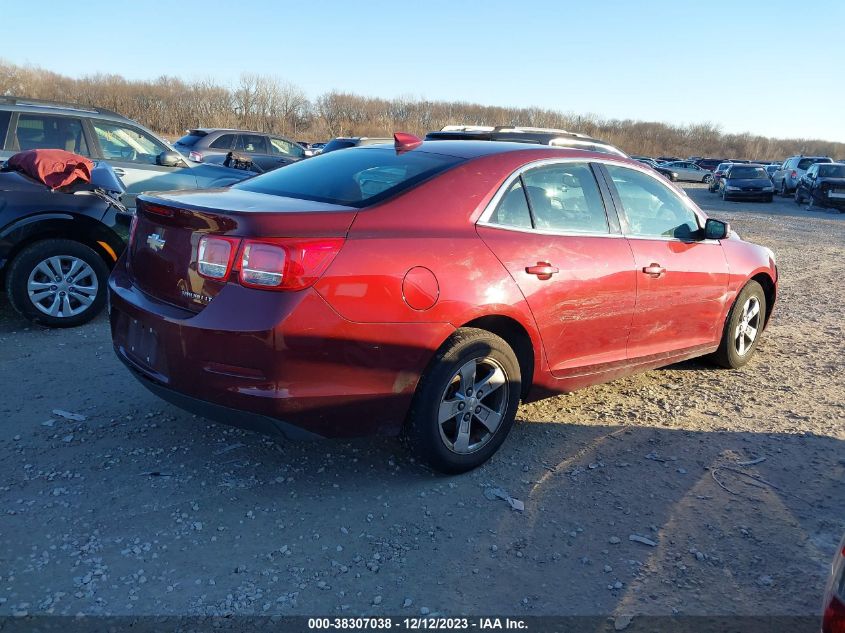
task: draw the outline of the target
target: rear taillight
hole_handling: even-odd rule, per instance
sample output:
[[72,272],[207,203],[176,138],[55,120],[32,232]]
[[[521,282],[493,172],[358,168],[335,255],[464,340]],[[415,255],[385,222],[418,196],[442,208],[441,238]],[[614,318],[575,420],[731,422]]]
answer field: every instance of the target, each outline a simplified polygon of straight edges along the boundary
[[797,172],[794,170],[792,170],[791,174],[791,178],[795,179],[796,177],[797,179]]
[[189,159],[196,162],[201,162],[203,161],[203,157],[201,153],[196,151],[190,151],[189,154]]
[[219,236],[202,236],[198,244],[197,271],[203,277],[216,280],[224,280],[228,278],[241,239]]
[[826,593],[822,623],[822,633],[845,633],[845,539],[843,539],[832,565],[831,574]]
[[137,212],[132,217],[130,225],[127,247],[130,250],[133,245],[137,229],[138,221],[138,217]]
[[339,251],[344,241],[342,238],[320,238],[316,239],[288,239],[246,240],[241,251],[239,280],[242,285],[255,288],[290,291],[301,290],[310,286],[323,274]]

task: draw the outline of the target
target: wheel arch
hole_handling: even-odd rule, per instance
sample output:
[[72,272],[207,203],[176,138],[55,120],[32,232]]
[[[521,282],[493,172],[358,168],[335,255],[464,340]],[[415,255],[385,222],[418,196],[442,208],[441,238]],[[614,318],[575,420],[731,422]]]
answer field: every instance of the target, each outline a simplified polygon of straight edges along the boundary
[[84,216],[79,216],[67,213],[56,212],[30,216],[5,229],[0,239],[11,242],[12,246],[5,256],[4,269],[16,258],[18,254],[33,243],[49,239],[68,239],[82,243],[96,252],[111,270],[123,247],[122,240],[100,222]]
[[533,382],[535,371],[535,366],[538,360],[533,339],[526,327],[517,320],[512,317],[499,314],[491,314],[478,317],[461,325],[460,327],[470,327],[488,331],[502,338],[513,350],[519,362],[522,382],[521,389],[521,398],[526,397]]
[[764,324],[764,330],[768,325],[769,321],[777,296],[777,290],[775,281],[768,272],[761,271],[752,276],[750,279],[760,284],[763,289],[766,302],[766,312]]

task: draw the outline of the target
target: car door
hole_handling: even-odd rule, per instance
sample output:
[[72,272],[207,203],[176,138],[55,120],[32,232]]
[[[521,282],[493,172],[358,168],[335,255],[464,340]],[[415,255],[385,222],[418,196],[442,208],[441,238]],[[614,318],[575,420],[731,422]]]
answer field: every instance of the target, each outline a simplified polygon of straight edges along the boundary
[[112,166],[127,188],[122,201],[130,208],[135,208],[137,194],[148,191],[164,191],[180,189],[196,189],[198,185],[197,180],[186,163],[180,166],[164,166],[158,164],[158,158],[164,151],[172,151],[160,141],[141,129],[126,124],[100,120],[91,120],[91,125],[100,150],[100,155]]
[[623,232],[633,253],[637,282],[637,295],[627,348],[629,359],[646,361],[712,345],[719,340],[729,280],[728,264],[719,241],[703,239],[703,222],[688,199],[647,172],[630,167],[606,164],[605,169],[614,194],[614,200],[620,208]]
[[240,133],[238,137],[236,148],[236,152],[247,156],[264,171],[269,170],[273,168],[273,162],[272,158],[269,154],[268,141],[266,136],[260,134],[244,133]]
[[546,162],[511,175],[477,227],[478,233],[510,273],[525,297],[535,319],[552,373],[559,378],[608,370],[625,364],[627,339],[635,301],[636,284],[630,247],[621,234],[615,213],[607,215],[603,196],[590,163],[575,161]]

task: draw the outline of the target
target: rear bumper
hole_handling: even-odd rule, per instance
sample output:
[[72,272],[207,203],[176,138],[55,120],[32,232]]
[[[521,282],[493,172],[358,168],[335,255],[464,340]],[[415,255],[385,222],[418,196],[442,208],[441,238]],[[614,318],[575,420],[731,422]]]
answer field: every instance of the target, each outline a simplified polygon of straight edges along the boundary
[[343,319],[313,289],[291,294],[248,289],[234,284],[225,287],[206,308],[197,314],[152,299],[133,285],[120,261],[109,280],[110,316],[114,351],[149,390],[182,408],[231,425],[292,437],[346,437],[397,433],[401,428],[418,381],[435,351],[454,329],[448,324],[358,324]]

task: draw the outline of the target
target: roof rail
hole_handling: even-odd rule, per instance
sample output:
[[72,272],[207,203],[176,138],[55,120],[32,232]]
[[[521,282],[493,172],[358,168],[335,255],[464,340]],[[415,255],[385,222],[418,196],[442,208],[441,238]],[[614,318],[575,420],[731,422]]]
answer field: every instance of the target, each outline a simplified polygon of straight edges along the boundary
[[10,95],[0,95],[0,104],[54,108],[62,108],[108,115],[119,116],[123,116],[115,112],[104,108],[97,107],[58,101],[21,97]]
[[453,132],[512,132],[560,134],[582,138],[591,138],[587,135],[583,134],[561,129],[524,126],[516,126],[506,125],[494,126],[472,125],[448,125],[443,127],[440,131]]

